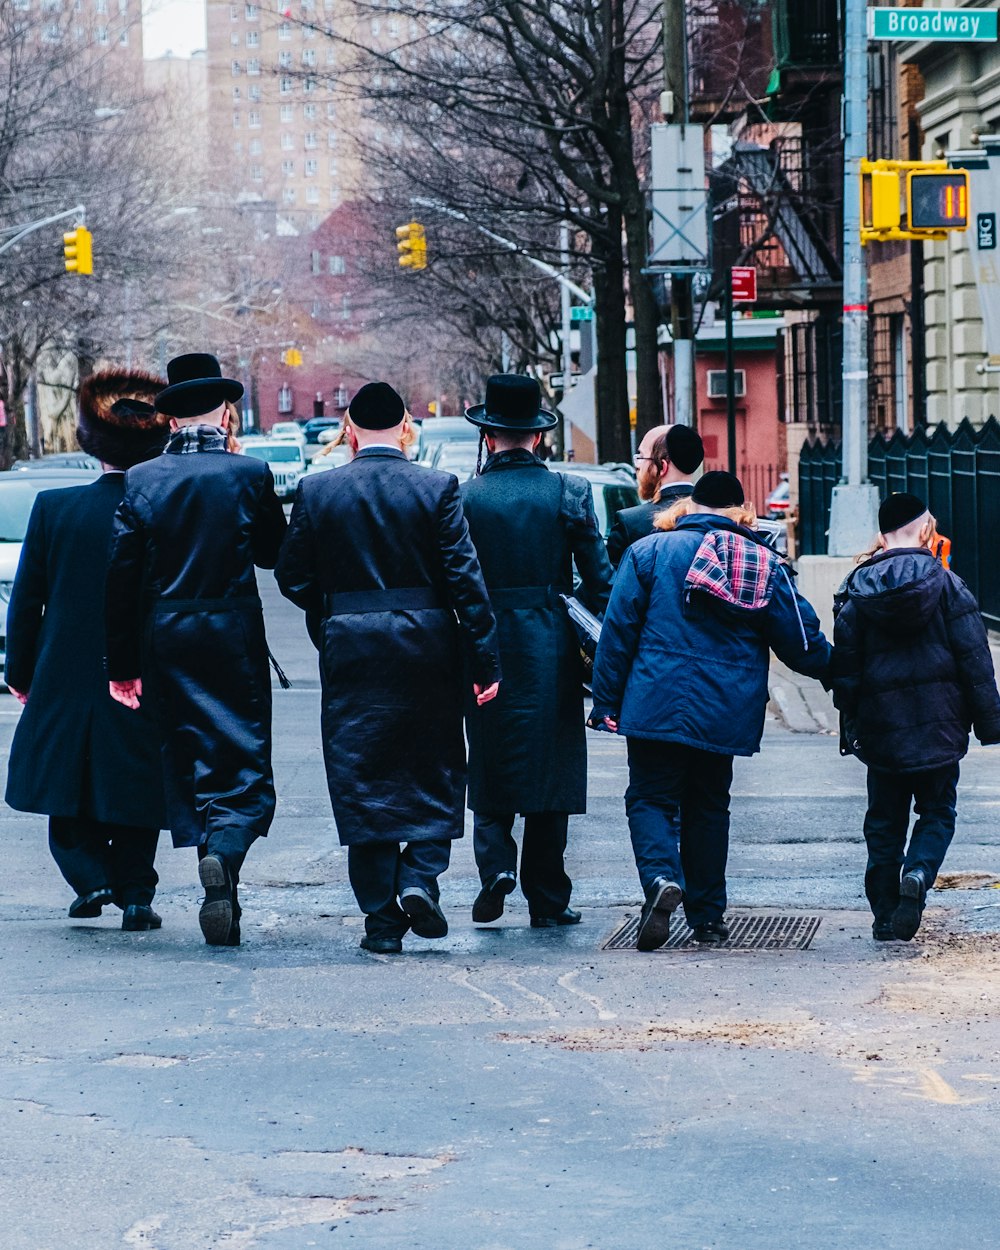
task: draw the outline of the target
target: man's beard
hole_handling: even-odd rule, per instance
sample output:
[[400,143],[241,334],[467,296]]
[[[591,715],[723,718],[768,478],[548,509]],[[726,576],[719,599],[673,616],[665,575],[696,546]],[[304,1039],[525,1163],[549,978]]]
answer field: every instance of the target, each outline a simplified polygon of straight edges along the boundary
[[659,473],[649,469],[644,466],[637,475],[637,485],[640,499],[645,502],[654,501],[658,493],[660,484]]

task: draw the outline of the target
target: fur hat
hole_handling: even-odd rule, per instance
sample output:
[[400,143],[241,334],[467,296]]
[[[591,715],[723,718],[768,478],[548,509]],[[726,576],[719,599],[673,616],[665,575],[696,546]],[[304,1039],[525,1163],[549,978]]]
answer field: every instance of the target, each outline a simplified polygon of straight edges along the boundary
[[879,511],[879,529],[882,534],[889,534],[907,526],[928,512],[927,505],[917,495],[901,492],[889,495],[881,505]]
[[149,373],[119,369],[108,369],[91,374],[82,381],[79,390],[78,442],[85,452],[116,468],[126,469],[161,454],[168,436],[169,418],[155,411],[151,402],[164,385],[161,378]]

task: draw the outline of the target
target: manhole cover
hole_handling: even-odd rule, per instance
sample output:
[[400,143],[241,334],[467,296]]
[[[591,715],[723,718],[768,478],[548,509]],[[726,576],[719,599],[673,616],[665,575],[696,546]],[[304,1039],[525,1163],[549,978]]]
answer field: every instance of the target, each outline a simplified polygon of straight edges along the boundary
[[[809,947],[820,925],[820,917],[811,915],[793,915],[732,913],[728,919],[731,937],[719,947],[725,949],[801,950]],[[603,949],[611,951],[635,949],[639,919],[638,915],[627,920],[604,945]],[[670,938],[662,949],[675,949],[696,946],[692,931],[679,916],[674,921]]]

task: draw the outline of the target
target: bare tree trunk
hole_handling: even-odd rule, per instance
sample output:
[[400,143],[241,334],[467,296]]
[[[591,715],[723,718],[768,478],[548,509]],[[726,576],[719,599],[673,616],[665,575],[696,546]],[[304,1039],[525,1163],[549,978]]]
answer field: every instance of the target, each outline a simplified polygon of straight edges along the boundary
[[607,211],[608,243],[605,255],[600,257],[593,274],[595,297],[597,352],[597,431],[598,459],[602,461],[626,461],[631,459],[629,419],[629,402],[626,365],[626,310],[624,284],[625,271],[619,241],[621,236],[621,217],[617,208],[611,207]]

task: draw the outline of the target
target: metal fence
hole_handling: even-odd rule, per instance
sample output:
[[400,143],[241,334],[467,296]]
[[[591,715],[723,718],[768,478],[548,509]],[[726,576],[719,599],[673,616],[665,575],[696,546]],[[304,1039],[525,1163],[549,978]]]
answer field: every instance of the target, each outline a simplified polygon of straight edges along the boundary
[[[739,465],[738,476],[743,486],[746,499],[754,504],[758,515],[766,517],[766,499],[780,483],[783,471],[777,466],[769,464],[744,464]],[[727,469],[728,465],[725,461],[706,458],[703,466],[705,471]]]
[[[992,543],[1000,537],[1000,423],[992,417],[979,429],[966,420],[953,431],[939,426],[930,437],[922,429],[907,437],[898,431],[889,438],[878,436],[869,445],[869,475],[883,499],[891,492],[908,491],[926,499],[942,533],[952,540],[952,569],[964,579],[978,599],[982,613],[992,627],[1000,628],[1000,560]],[[841,445],[814,443],[802,447],[799,471],[799,552],[804,555],[826,554],[832,492],[841,475]]]

